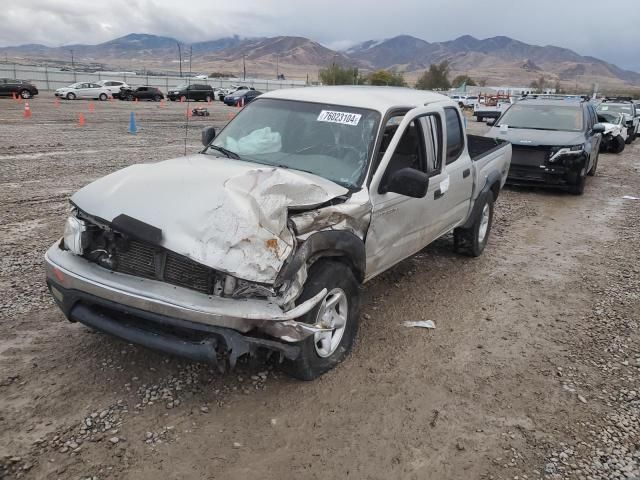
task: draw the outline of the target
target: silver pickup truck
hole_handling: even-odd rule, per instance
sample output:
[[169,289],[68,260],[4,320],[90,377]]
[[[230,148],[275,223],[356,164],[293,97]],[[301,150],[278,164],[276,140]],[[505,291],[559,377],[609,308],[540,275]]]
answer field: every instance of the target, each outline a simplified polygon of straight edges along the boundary
[[495,204],[510,167],[511,147],[508,142],[464,134],[464,120],[456,103],[441,94],[402,88],[378,87],[317,87],[265,93],[241,111],[217,136],[211,127],[203,129],[203,152],[157,163],[133,165],[95,181],[73,195],[63,237],[46,252],[47,283],[54,298],[68,319],[148,347],[200,361],[234,365],[240,355],[276,352],[284,369],[297,378],[314,379],[340,362],[349,353],[357,333],[361,285],[451,231],[456,251],[474,256],[481,255],[489,237]]

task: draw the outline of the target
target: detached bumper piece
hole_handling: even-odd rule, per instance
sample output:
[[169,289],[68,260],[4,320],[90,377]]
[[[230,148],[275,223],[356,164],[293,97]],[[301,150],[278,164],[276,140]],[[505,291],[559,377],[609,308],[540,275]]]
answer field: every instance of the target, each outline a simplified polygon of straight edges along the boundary
[[227,361],[230,368],[234,368],[239,357],[246,355],[255,356],[260,349],[278,353],[282,357],[292,360],[296,359],[300,353],[299,347],[264,338],[249,336],[227,328],[212,326],[166,316],[125,306],[78,291],[66,289],[48,279],[48,285],[53,297],[69,320],[81,323],[91,328],[120,338],[126,341],[176,356],[216,365],[220,371],[224,371]]

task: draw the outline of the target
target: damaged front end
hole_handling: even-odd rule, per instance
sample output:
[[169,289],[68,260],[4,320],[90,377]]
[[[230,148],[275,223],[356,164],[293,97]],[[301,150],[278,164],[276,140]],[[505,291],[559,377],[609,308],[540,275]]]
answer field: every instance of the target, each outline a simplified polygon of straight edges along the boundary
[[[233,367],[238,357],[265,349],[292,360],[300,353],[297,343],[314,334],[329,330],[315,321],[300,321],[324,299],[326,289],[302,302],[297,302],[305,286],[308,266],[321,256],[347,255],[355,270],[364,274],[364,233],[369,221],[369,209],[366,192],[344,195],[342,191],[317,193],[306,204],[293,196],[302,196],[302,185],[286,190],[281,177],[269,172],[252,170],[245,175],[225,181],[223,187],[232,192],[230,196],[219,195],[218,208],[207,208],[205,212],[179,217],[155,216],[155,210],[130,208],[137,216],[113,213],[123,208],[127,200],[123,193],[105,209],[82,190],[72,198],[73,208],[62,240],[53,245],[46,254],[47,282],[54,299],[69,319],[138,344],[195,360],[217,363],[222,352]],[[216,219],[225,218],[232,223],[221,233],[214,235]],[[241,218],[235,212],[251,206],[249,218]],[[236,196],[239,190],[257,195],[248,199]],[[197,225],[207,214],[210,225]],[[116,183],[118,188],[132,179],[128,177]],[[178,218],[163,224],[158,219]],[[88,205],[90,213],[76,205]],[[240,266],[237,256],[246,260]]]

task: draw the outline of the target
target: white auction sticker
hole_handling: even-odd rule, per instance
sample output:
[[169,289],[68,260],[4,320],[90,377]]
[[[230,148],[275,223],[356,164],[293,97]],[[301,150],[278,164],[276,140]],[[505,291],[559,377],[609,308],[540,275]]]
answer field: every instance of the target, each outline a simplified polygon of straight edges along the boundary
[[361,118],[361,114],[357,114],[345,112],[332,111],[322,110],[318,116],[317,121],[336,123],[354,126],[357,126]]

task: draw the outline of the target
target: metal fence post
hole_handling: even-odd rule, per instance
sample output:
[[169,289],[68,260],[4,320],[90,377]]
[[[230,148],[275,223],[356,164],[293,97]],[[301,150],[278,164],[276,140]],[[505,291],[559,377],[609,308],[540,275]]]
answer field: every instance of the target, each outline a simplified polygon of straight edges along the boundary
[[49,90],[50,90],[49,79],[48,72],[48,68],[46,64],[45,67],[45,71],[46,89]]
[[15,61],[13,65],[13,69],[14,79],[16,79],[17,78],[16,67]]

